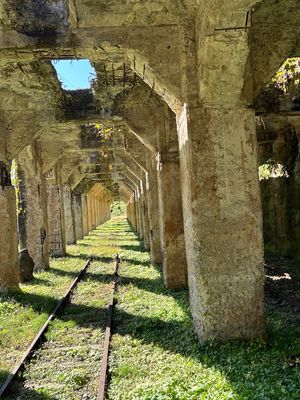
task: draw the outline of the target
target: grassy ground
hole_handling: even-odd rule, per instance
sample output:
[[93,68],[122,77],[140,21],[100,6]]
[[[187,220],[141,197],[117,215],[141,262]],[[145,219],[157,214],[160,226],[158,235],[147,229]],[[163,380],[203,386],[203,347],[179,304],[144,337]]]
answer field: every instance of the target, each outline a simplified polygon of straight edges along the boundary
[[[64,285],[83,264],[87,256],[94,255],[95,261],[89,274],[74,296],[72,304],[53,325],[47,336],[47,341],[26,370],[25,376],[27,389],[22,396],[13,399],[61,400],[94,399],[97,371],[100,361],[105,315],[104,310],[109,294],[112,269],[111,259],[119,252],[122,261],[120,270],[121,280],[115,317],[115,333],[112,340],[108,394],[109,400],[219,400],[223,399],[276,400],[300,399],[300,371],[290,359],[291,355],[300,353],[300,317],[293,302],[287,302],[275,294],[282,291],[282,287],[275,284],[283,279],[273,279],[272,276],[284,276],[292,270],[288,295],[298,296],[299,266],[291,266],[288,262],[279,268],[273,263],[267,278],[273,282],[268,284],[266,300],[269,340],[246,343],[236,342],[224,345],[213,343],[200,346],[194,336],[189,308],[187,291],[168,291],[163,286],[160,270],[151,265],[148,253],[143,251],[140,243],[130,229],[124,218],[118,216],[97,230],[78,245],[69,247],[70,258],[62,260],[55,260],[56,271],[38,275],[39,282],[34,285],[24,285],[25,297],[14,294],[5,298],[2,304],[6,323],[0,323],[2,370],[7,371],[22,351],[31,334],[32,326],[38,327],[43,321],[53,302],[50,296],[57,296],[64,291],[60,285]],[[19,320],[11,327],[9,321],[11,315]],[[32,304],[31,300],[36,298],[41,300]],[[12,357],[6,352],[12,348]]]
[[76,258],[65,258],[61,259],[52,259],[50,271],[37,274],[33,282],[29,284],[21,285],[21,291],[16,293],[9,293],[0,296],[0,385],[7,376],[7,371],[12,369],[30,343],[53,309],[58,298],[62,297],[65,292],[78,271],[82,268],[84,261]]

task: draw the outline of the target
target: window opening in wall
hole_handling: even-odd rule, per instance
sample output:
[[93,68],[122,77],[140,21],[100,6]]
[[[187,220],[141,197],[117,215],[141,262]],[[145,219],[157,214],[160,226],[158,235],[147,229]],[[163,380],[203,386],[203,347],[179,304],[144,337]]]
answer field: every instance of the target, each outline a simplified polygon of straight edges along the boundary
[[92,80],[94,80],[96,76],[95,70],[91,64],[88,59],[75,60],[52,60],[52,64],[56,70],[57,76],[61,84],[63,89],[68,90],[90,89]]

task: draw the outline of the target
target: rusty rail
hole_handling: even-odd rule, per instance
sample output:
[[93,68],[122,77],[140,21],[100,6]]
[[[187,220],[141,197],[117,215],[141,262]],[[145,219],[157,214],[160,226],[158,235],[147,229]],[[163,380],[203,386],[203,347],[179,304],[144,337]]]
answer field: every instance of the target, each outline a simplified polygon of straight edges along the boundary
[[45,323],[31,343],[22,358],[11,373],[9,375],[5,382],[2,386],[0,390],[0,397],[4,395],[10,387],[12,383],[15,379],[19,373],[25,366],[25,362],[29,360],[33,356],[33,351],[37,348],[48,329],[50,323],[56,316],[58,312],[66,303],[69,299],[73,291],[76,287],[79,282],[83,277],[85,273],[89,267],[91,263],[92,259],[90,258],[86,263],[83,268],[79,273],[70,286],[51,314],[50,315]]
[[97,400],[105,400],[106,392],[107,377],[109,356],[110,343],[112,334],[113,314],[114,309],[116,301],[115,300],[115,294],[118,286],[119,280],[119,268],[120,260],[118,254],[115,259],[115,270],[113,283],[112,288],[112,294],[110,302],[108,306],[107,313],[107,318],[103,351],[101,366],[98,392],[97,396]]

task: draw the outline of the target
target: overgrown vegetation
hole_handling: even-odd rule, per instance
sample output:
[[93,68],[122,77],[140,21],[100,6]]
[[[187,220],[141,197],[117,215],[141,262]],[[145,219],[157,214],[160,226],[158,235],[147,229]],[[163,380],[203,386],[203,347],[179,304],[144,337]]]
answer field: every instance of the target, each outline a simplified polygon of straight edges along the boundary
[[284,63],[270,82],[269,86],[273,86],[280,90],[284,93],[290,93],[295,94],[294,91],[298,92],[300,81],[300,58],[288,58]]
[[280,68],[268,84],[255,100],[255,108],[257,114],[268,112],[276,113],[282,111],[287,107],[292,111],[300,111],[300,58],[288,58]]
[[125,204],[121,201],[117,201],[113,203],[111,208],[112,210],[112,215],[113,217],[116,216],[124,215],[125,213]]
[[259,179],[262,180],[267,180],[271,178],[278,178],[280,177],[289,178],[289,176],[288,172],[285,167],[281,164],[271,159],[264,164],[260,166],[259,167]]
[[[48,341],[38,353],[24,375],[27,388],[23,392],[23,397],[13,397],[14,399],[57,400],[95,399],[96,378],[100,363],[105,304],[108,298],[112,269],[112,259],[118,252],[122,260],[120,270],[121,279],[115,318],[115,331],[112,341],[110,360],[110,377],[107,397],[112,400],[282,400],[300,399],[300,370],[290,357],[300,353],[300,315],[294,312],[293,305],[274,295],[274,290],[267,290],[266,303],[268,322],[268,341],[236,342],[221,345],[216,343],[199,344],[194,334],[189,307],[187,290],[173,291],[164,288],[160,270],[151,265],[148,253],[143,251],[141,244],[131,230],[125,218],[121,216],[113,219],[92,233],[77,245],[69,247],[70,258],[52,260],[53,271],[38,275],[35,284],[22,286],[23,294],[11,294],[3,298],[6,332],[2,333],[1,351],[3,376],[14,363],[2,360],[14,348],[14,361],[18,358],[32,333],[32,326],[39,327],[55,302],[50,296],[59,296],[88,255],[93,255],[95,260],[91,271],[74,296],[72,304],[53,325],[47,336]],[[291,290],[299,297],[299,267],[292,266],[291,281],[297,284]],[[268,269],[268,276],[286,275],[291,267],[288,262],[275,273]],[[9,319],[18,318],[18,323],[9,325]]]
[[281,305],[271,296],[267,296],[268,341],[236,342],[222,345],[215,343],[200,345],[194,335],[189,307],[187,291],[171,291],[164,288],[160,271],[151,266],[148,253],[142,252],[137,241],[133,235],[126,235],[131,244],[123,246],[123,262],[121,266],[122,284],[120,288],[116,318],[116,329],[112,344],[109,397],[110,400],[138,399],[143,400],[181,400],[266,399],[279,400],[300,398],[300,370],[289,366],[290,355],[300,353],[300,318],[288,304]]
[[[19,359],[48,316],[55,306],[57,299],[61,297],[67,289],[78,270],[81,268],[84,260],[68,258],[51,260],[51,270],[37,274],[33,282],[29,284],[22,284],[20,292],[11,292],[0,295],[0,370],[7,371],[11,369]],[[4,379],[6,374],[1,374],[0,378]]]

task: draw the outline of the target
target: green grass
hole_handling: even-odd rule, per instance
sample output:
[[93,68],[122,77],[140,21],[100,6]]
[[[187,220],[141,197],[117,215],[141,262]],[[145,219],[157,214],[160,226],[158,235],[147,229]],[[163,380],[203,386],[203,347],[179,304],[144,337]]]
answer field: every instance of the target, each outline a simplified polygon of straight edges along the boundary
[[[187,290],[173,291],[164,288],[160,269],[151,265],[149,257],[123,217],[117,217],[100,227],[77,245],[69,247],[70,258],[51,261],[58,270],[38,275],[39,284],[22,286],[23,295],[13,294],[4,298],[0,310],[5,316],[7,333],[3,333],[1,355],[5,356],[10,348],[14,349],[14,360],[30,337],[29,332],[38,328],[53,304],[52,296],[59,296],[73,275],[83,264],[87,256],[94,255],[94,262],[88,275],[75,294],[72,303],[52,325],[47,335],[47,340],[25,371],[25,387],[15,399],[54,400],[94,399],[100,362],[107,302],[110,294],[112,270],[112,258],[118,253],[122,260],[120,270],[121,279],[115,316],[115,329],[111,346],[108,396],[110,400],[221,400],[229,399],[242,400],[277,400],[300,399],[300,369],[289,367],[289,357],[300,352],[300,316],[287,304],[267,293],[266,304],[268,323],[268,341],[236,342],[226,344],[208,343],[200,345],[195,337],[189,307]],[[297,296],[299,271],[296,266],[287,264],[281,271],[286,272],[290,269],[296,285],[291,289]],[[0,376],[4,376],[10,368],[11,363],[1,359],[3,372]],[[18,319],[10,328],[9,315]]]
[[118,297],[119,301],[115,318],[116,328],[112,343],[109,396],[111,400],[139,399],[144,400],[181,400],[232,399],[267,400],[300,399],[300,368],[289,368],[289,356],[300,352],[300,317],[288,306],[281,306],[267,297],[268,333],[269,341],[237,342],[222,345],[215,343],[199,344],[194,334],[190,312],[187,291],[171,291],[164,288],[160,271],[151,266],[148,253],[140,251],[138,240],[133,240],[133,235],[128,233],[130,241],[127,246],[123,246],[123,257],[128,260],[122,263],[120,272],[122,281]]
[[[17,362],[55,306],[57,301],[65,292],[78,271],[82,268],[84,261],[78,258],[67,257],[69,258],[59,258],[51,260],[51,270],[37,274],[33,282],[29,284],[22,284],[20,292],[11,292],[0,295],[0,371],[9,371]],[[5,379],[8,372],[0,374],[0,385]]]

